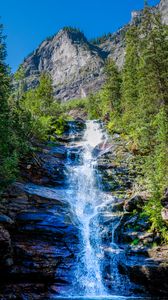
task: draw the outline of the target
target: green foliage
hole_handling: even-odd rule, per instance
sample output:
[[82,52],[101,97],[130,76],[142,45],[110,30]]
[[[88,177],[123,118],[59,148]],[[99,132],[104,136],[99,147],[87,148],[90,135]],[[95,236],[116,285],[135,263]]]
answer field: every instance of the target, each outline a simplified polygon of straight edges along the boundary
[[[49,135],[62,134],[66,125],[67,115],[71,110],[80,109],[88,113],[88,119],[102,119],[111,133],[118,132],[123,134],[127,140],[131,151],[136,154],[142,182],[150,193],[150,198],[145,207],[145,213],[151,221],[151,230],[160,233],[164,241],[168,241],[167,227],[162,220],[161,215],[162,206],[160,200],[168,183],[168,58],[168,26],[162,24],[159,14],[155,14],[145,5],[142,23],[137,25],[130,25],[126,35],[126,48],[125,63],[122,71],[118,70],[115,64],[111,59],[107,61],[105,69],[106,82],[100,91],[94,95],[92,94],[86,99],[75,99],[62,104],[54,99],[51,78],[46,74],[42,74],[38,87],[32,90],[26,91],[24,71],[22,65],[14,76],[17,83],[17,89],[9,98],[10,90],[10,77],[5,63],[6,51],[1,25],[0,30],[0,151],[0,185],[4,185],[8,181],[12,180],[17,172],[18,159],[31,149],[34,140],[46,141]],[[104,41],[108,38],[117,41],[119,35],[125,36],[125,30],[121,30],[115,35],[108,35],[96,40],[96,44]],[[80,30],[65,26],[64,30],[76,32],[80,32]],[[132,245],[136,245],[140,242],[136,238]]]
[[150,150],[155,142],[153,139],[154,133],[153,122],[153,118],[157,113],[159,107],[166,104],[167,100],[167,78],[168,62],[167,58],[168,50],[167,31],[167,27],[161,24],[160,18],[158,15],[154,16],[146,6],[143,22],[140,30],[141,40],[139,44],[139,52],[140,60],[138,70],[138,90],[139,94],[138,99],[138,108],[139,115],[137,121],[139,129],[137,132],[137,138],[141,147]]
[[132,26],[128,31],[127,33],[126,40],[127,41],[126,46],[126,55],[125,62],[122,74],[122,119],[123,127],[126,128],[127,132],[134,140],[135,138],[134,133],[135,131],[137,115],[137,111],[138,91],[138,77],[137,73],[139,61],[138,48],[138,44],[139,40],[138,35],[138,30],[136,26]]
[[90,44],[91,43],[95,45],[99,45],[104,43],[108,40],[112,42],[117,43],[119,39],[120,38],[124,39],[126,35],[126,33],[128,26],[123,27],[125,28],[119,28],[117,32],[118,33],[112,33],[104,34],[100,37],[97,37],[90,40]]
[[[168,44],[167,35],[168,31],[167,26],[162,25],[159,15],[152,14],[147,6],[145,6],[143,21],[141,26],[138,30],[138,36],[142,37],[136,42],[133,32],[128,40],[128,46],[130,51],[126,53],[126,60],[125,67],[127,72],[129,71],[128,60],[132,58],[132,70],[135,81],[131,88],[130,81],[128,83],[123,79],[129,92],[122,91],[124,96],[129,95],[130,105],[126,100],[125,110],[128,117],[131,113],[131,121],[129,121],[129,117],[125,118],[124,112],[124,122],[130,136],[137,145],[141,152],[145,153],[145,162],[142,167],[147,186],[151,194],[151,196],[145,208],[146,215],[148,215],[152,225],[151,229],[160,232],[163,238],[168,242],[168,236],[166,233],[166,226],[162,220],[161,215],[162,206],[160,200],[168,183],[168,79]],[[130,57],[131,50],[132,52]],[[125,77],[125,69],[124,74]]]
[[81,99],[75,99],[69,100],[61,105],[62,111],[67,112],[67,114],[70,110],[77,109],[82,109],[86,111],[87,107],[88,98],[87,100],[87,98],[83,98]]
[[91,43],[95,45],[98,45],[105,42],[107,40],[113,37],[114,36],[110,33],[106,34],[105,34],[100,37],[97,37],[90,40],[90,44]]
[[[95,94],[96,95],[91,94],[88,99],[88,103],[87,107],[88,113],[89,118],[94,119],[99,119],[101,118],[106,121],[111,117],[111,119],[116,118],[117,118],[118,114],[119,116],[121,111],[120,109],[121,105],[120,106],[121,94],[121,77],[119,72],[113,61],[114,60],[108,59],[105,67],[106,81],[106,82],[102,89],[101,89],[99,93]],[[110,123],[109,127],[113,127]]]
[[72,32],[81,33],[81,30],[78,28],[70,26],[66,26],[62,28],[64,29],[63,30],[68,32]]
[[44,141],[48,140],[50,135],[57,134],[61,134],[64,130],[66,123],[66,116],[62,112],[60,103],[54,99],[53,94],[52,82],[50,76],[46,74],[42,74],[37,88],[24,92],[23,86],[24,80],[24,73],[21,67],[15,75],[15,80],[18,81],[17,90],[12,94],[9,93],[9,76],[4,65],[3,64],[4,72],[3,80],[1,80],[1,103],[0,138],[0,188],[4,186],[14,179],[17,174],[18,176],[18,161],[30,151],[32,151],[34,141]]
[[4,26],[0,25],[0,191],[2,187],[3,187],[14,178],[16,173],[15,171],[15,167],[17,164],[17,154],[15,150],[13,145],[14,137],[12,130],[12,126],[10,118],[10,111],[9,107],[8,100],[10,89],[10,78],[7,65],[5,64],[6,54],[6,49],[5,42],[3,34],[3,27]]
[[29,141],[33,141],[35,139],[42,140],[42,141],[47,139],[48,135],[53,127],[61,132],[62,132],[63,128],[63,123],[60,116],[61,108],[60,104],[54,99],[53,94],[52,82],[50,76],[45,73],[41,75],[39,84],[37,88],[28,91],[22,94],[21,98],[16,102],[16,106],[14,108],[15,118],[17,124],[15,124],[15,128],[18,128],[19,134],[25,142]]
[[[163,240],[168,241],[167,227],[162,220],[161,214],[162,206],[160,200],[168,183],[168,58],[168,26],[162,24],[159,14],[154,14],[146,4],[145,7],[141,24],[131,25],[126,35],[126,50],[125,63],[123,69],[120,74],[112,61],[108,61],[107,65],[105,69],[106,75],[106,82],[103,88],[98,94],[90,96],[88,103],[89,116],[92,118],[101,118],[106,121],[108,130],[113,133],[118,132],[123,134],[127,140],[131,151],[138,156],[138,164],[141,174],[138,179],[140,184],[144,184],[150,193],[150,198],[145,207],[145,215],[149,217],[152,231],[160,232]],[[139,240],[136,240],[132,243],[137,244]]]
[[54,133],[57,135],[62,135],[65,130],[67,123],[66,124],[67,116],[63,114],[60,116],[55,120],[54,121],[54,125],[53,123],[52,129],[54,129]]
[[92,93],[88,98],[87,108],[88,112],[88,118],[91,119],[99,119],[103,116],[102,109],[103,105],[102,107],[102,100],[101,95],[102,94],[98,93],[94,95]]
[[140,238],[136,238],[132,241],[131,245],[136,246],[138,245],[140,240],[138,239]]
[[102,90],[101,95],[103,99],[103,104],[104,113],[108,111],[109,111],[116,114],[120,114],[120,110],[121,104],[120,105],[121,95],[121,80],[119,72],[113,60],[109,59],[111,60],[108,60],[105,67],[106,81],[106,82]]

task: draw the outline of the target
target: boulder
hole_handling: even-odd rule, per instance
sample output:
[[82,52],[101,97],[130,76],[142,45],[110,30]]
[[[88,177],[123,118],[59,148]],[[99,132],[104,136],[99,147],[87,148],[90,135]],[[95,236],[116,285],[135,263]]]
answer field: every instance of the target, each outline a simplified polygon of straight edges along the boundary
[[127,273],[131,281],[137,284],[140,284],[144,286],[146,290],[150,292],[150,294],[155,295],[153,296],[163,295],[163,296],[168,294],[168,264],[160,263],[151,259],[147,259],[135,257],[133,262],[133,258],[130,262],[128,259],[126,265]]
[[108,153],[111,151],[112,146],[111,144],[106,142],[107,143],[102,142],[93,149],[93,155],[96,157],[100,155],[100,156]]
[[136,195],[134,196],[130,199],[126,201],[124,207],[125,211],[129,212],[133,212],[135,210],[137,211],[141,211],[144,204],[144,202],[143,198],[139,195]]
[[14,224],[14,221],[9,217],[5,215],[1,214],[0,215],[0,225],[3,225],[4,227],[8,227]]

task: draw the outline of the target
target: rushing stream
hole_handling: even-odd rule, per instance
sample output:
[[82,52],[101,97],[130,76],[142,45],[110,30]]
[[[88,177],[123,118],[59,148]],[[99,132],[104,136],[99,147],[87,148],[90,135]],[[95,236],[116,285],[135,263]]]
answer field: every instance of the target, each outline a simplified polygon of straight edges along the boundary
[[[88,121],[86,124],[86,129],[82,141],[78,142],[78,146],[80,145],[79,151],[81,151],[80,158],[80,163],[73,165],[71,164],[71,160],[69,160],[68,175],[68,187],[69,185],[68,199],[73,207],[80,224],[81,238],[81,250],[78,257],[78,265],[75,274],[74,289],[78,295],[92,296],[109,295],[105,286],[104,287],[102,272],[103,274],[102,267],[104,257],[104,253],[101,241],[99,221],[99,213],[105,204],[113,202],[114,198],[110,195],[101,191],[101,181],[98,175],[96,166],[97,162],[97,155],[95,155],[96,146],[100,148],[98,152],[100,156],[105,151],[107,151],[106,147],[107,137],[103,131],[99,122],[93,121]],[[115,248],[117,248],[114,242],[114,228],[112,228],[112,241],[111,245]],[[72,145],[74,148],[74,144],[72,141]]]
[[101,143],[106,141],[106,137],[103,133],[98,123],[90,121],[86,123],[86,128],[81,145],[83,149],[81,156],[81,164],[72,167],[70,163],[69,172],[69,184],[71,192],[68,199],[73,201],[73,206],[80,223],[81,235],[81,252],[79,255],[79,262],[76,274],[76,284],[78,285],[78,289],[88,296],[99,295],[105,295],[106,291],[102,282],[101,259],[103,254],[101,250],[99,238],[99,230],[97,220],[97,210],[101,205],[104,197],[97,187],[98,183],[96,179],[96,161],[93,155],[93,149]]
[[[75,133],[76,129],[72,123],[70,135],[70,142],[67,147],[66,172],[66,178],[64,186],[59,188],[39,186],[30,184],[26,184],[25,188],[29,193],[53,199],[60,199],[64,204],[69,203],[72,214],[79,232],[78,252],[75,255],[76,259],[75,263],[72,267],[73,271],[71,286],[65,292],[61,292],[60,296],[76,299],[79,297],[90,299],[128,299],[122,296],[132,296],[133,286],[130,282],[125,274],[120,274],[118,267],[120,262],[126,258],[124,252],[117,244],[115,233],[120,223],[123,214],[112,210],[116,200],[110,193],[103,191],[101,174],[98,170],[98,159],[109,151],[109,147],[107,137],[100,122],[94,121],[87,121],[85,130],[83,136],[76,139]],[[135,297],[129,299],[140,299]],[[55,213],[52,209],[51,212]]]

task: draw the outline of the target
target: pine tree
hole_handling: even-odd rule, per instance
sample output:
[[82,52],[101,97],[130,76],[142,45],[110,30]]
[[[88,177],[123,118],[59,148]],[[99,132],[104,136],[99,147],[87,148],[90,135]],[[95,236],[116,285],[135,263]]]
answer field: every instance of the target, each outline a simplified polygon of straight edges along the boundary
[[39,85],[36,90],[36,96],[41,102],[44,108],[49,108],[52,104],[54,100],[53,93],[54,95],[52,84],[52,80],[49,74],[45,73],[43,73],[40,77]]
[[15,172],[15,167],[17,163],[17,158],[14,147],[13,142],[14,137],[11,128],[10,112],[8,103],[8,99],[10,90],[10,78],[8,68],[5,62],[6,56],[6,49],[5,40],[3,34],[3,27],[4,26],[0,25],[0,189],[7,183],[5,182],[12,180]]
[[122,74],[122,102],[123,120],[123,124],[127,131],[134,140],[134,141],[135,142],[136,121],[138,117],[137,105],[138,97],[138,77],[139,55],[138,49],[139,41],[138,30],[137,26],[133,25],[132,25],[128,31],[126,37],[126,53],[125,62]]
[[112,59],[109,59],[106,64],[105,69],[106,78],[106,82],[101,92],[101,95],[103,99],[102,104],[104,113],[105,115],[108,111],[109,114],[118,114],[120,113],[121,89],[121,79],[120,74],[117,68],[117,67]]
[[146,206],[145,210],[149,217],[152,224],[152,229],[159,231],[164,239],[168,240],[168,237],[163,223],[161,217],[161,211],[162,207],[160,201],[164,191],[167,186],[168,175],[168,38],[168,27],[162,24],[161,19],[159,14],[153,14],[149,8],[145,6],[143,21],[140,30],[139,52],[140,56],[140,62],[138,72],[138,89],[139,93],[138,102],[138,106],[139,116],[136,130],[140,146],[147,150],[146,161],[145,165],[143,167],[145,176],[151,196]]
[[141,144],[145,148],[152,149],[154,141],[153,138],[154,135],[153,132],[154,129],[152,124],[153,118],[158,112],[160,106],[164,105],[167,101],[168,75],[168,61],[167,59],[168,51],[167,28],[161,23],[160,16],[152,13],[148,7],[146,7],[144,13],[143,21],[140,30],[140,36],[139,49],[140,61],[138,73],[138,89],[139,93],[138,108],[140,117],[139,118],[139,124],[137,124],[139,129],[138,138]]
[[101,93],[98,93],[94,95],[92,94],[89,95],[88,100],[87,106],[88,116],[91,119],[99,119],[101,118],[103,114],[102,113],[102,100],[100,94]]

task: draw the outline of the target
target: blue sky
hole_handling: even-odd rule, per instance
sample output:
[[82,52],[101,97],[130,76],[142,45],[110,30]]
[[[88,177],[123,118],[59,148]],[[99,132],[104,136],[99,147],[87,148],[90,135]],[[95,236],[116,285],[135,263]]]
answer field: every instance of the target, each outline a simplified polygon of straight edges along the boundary
[[[0,11],[1,21],[5,27],[5,33],[7,36],[7,48],[8,54],[7,61],[14,71],[27,55],[35,49],[40,43],[44,39],[48,36],[52,35],[63,27],[68,25],[78,27],[85,33],[86,37],[90,38],[103,35],[102,34],[115,31],[130,20],[130,15],[132,10],[142,9],[144,0],[0,0]],[[149,5],[156,5],[160,0],[149,0]]]

